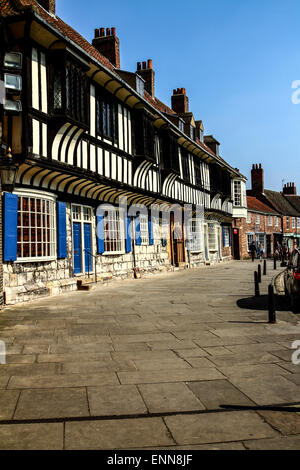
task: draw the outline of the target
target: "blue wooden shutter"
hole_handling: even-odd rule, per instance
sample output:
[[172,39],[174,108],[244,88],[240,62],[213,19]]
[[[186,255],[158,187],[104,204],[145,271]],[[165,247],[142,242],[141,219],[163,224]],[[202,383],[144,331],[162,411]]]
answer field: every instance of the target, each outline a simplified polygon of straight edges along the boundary
[[137,215],[135,220],[136,226],[136,240],[135,244],[138,246],[141,246],[142,242],[140,226],[140,217],[141,216]]
[[104,216],[103,214],[101,215],[97,215],[97,219],[96,217],[97,223],[97,250],[98,254],[102,254],[105,252],[104,237]]
[[148,222],[149,228],[149,245],[152,246],[154,245],[153,227],[153,225],[152,218],[149,216]]
[[223,231],[223,247],[227,246],[226,245],[226,240],[225,231],[225,227],[222,227]]
[[130,253],[132,249],[131,231],[131,220],[130,216],[127,215],[126,218],[126,238],[125,243],[126,253]]
[[57,255],[58,259],[63,259],[67,258],[67,244],[66,221],[66,203],[62,202],[57,202]]
[[12,262],[17,260],[17,231],[18,209],[18,196],[10,193],[5,193],[4,196],[4,247],[3,260],[6,262]]

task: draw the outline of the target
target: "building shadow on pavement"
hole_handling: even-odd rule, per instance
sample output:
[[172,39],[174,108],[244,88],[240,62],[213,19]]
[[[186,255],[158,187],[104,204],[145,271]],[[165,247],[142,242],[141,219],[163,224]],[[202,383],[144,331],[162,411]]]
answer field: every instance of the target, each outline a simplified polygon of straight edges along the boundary
[[[268,295],[262,295],[259,297],[254,297],[256,296],[240,299],[237,302],[237,306],[242,309],[253,310],[264,311],[268,311]],[[292,309],[288,298],[284,296],[275,296],[275,306],[277,311],[288,312]]]

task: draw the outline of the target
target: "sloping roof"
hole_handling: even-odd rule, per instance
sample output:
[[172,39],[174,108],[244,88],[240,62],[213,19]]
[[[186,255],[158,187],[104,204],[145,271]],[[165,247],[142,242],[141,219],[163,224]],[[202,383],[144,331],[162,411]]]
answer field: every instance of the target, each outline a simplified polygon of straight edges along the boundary
[[264,193],[266,198],[274,208],[274,209],[279,211],[282,215],[291,216],[298,216],[299,214],[286,198],[286,197],[282,195],[282,193],[274,191],[269,190],[265,190]]
[[255,197],[251,196],[247,196],[247,206],[249,210],[252,210],[262,212],[268,214],[278,214],[276,211]]
[[8,16],[21,14],[23,12],[28,9],[35,11],[45,20],[60,32],[109,69],[113,71],[116,69],[111,62],[96,49],[82,36],[57,16],[54,16],[48,13],[45,9],[40,6],[36,0],[0,0],[0,16]]
[[295,209],[298,213],[298,217],[300,214],[300,196],[294,195],[284,195],[284,196],[288,201]]

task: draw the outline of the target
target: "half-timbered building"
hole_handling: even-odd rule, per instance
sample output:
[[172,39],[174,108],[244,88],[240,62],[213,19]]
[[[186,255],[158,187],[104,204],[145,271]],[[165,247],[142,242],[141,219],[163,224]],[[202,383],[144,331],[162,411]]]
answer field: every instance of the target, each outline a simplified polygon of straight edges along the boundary
[[[38,295],[56,294],[68,290],[75,290],[79,280],[89,275],[99,279],[137,274],[144,271],[152,272],[183,266],[196,266],[231,258],[233,194],[234,180],[240,181],[241,174],[219,156],[219,142],[212,136],[205,136],[203,122],[193,118],[185,88],[174,89],[171,108],[155,98],[155,74],[151,60],[137,63],[137,70],[133,72],[122,70],[120,64],[119,41],[114,28],[96,29],[92,45],[58,17],[55,11],[55,0],[0,0],[1,30],[7,41],[1,56],[1,69],[5,90],[2,140],[11,150],[13,158],[19,165],[14,191],[3,193],[4,223],[3,227],[4,287],[6,302],[13,303],[31,299]],[[203,208],[203,218],[189,217],[188,226],[179,226],[171,212],[169,224],[165,224],[160,212],[171,207],[190,205],[194,214],[197,206]],[[98,206],[105,203],[117,208],[113,211],[107,208],[104,219],[97,211]],[[127,214],[133,204],[148,208],[133,216]],[[160,206],[157,217],[151,216],[150,209],[152,205]]]

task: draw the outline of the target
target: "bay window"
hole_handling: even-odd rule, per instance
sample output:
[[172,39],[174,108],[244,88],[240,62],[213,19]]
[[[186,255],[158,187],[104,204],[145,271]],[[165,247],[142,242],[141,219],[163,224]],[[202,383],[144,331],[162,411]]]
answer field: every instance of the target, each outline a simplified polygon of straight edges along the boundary
[[52,259],[56,259],[56,207],[55,198],[50,196],[40,196],[24,193],[18,193],[18,212],[17,235],[17,257],[18,261],[40,261]]

